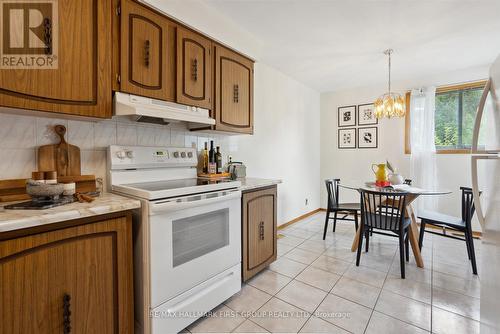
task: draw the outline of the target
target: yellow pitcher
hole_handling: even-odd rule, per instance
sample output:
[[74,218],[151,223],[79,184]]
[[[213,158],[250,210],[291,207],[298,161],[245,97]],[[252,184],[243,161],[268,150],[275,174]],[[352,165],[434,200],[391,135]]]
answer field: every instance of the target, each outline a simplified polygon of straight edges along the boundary
[[[372,164],[372,170],[374,173],[375,174],[377,183],[384,183],[388,181],[387,176],[386,164],[382,164],[384,163],[380,164]],[[376,167],[378,168],[376,171],[374,167]]]

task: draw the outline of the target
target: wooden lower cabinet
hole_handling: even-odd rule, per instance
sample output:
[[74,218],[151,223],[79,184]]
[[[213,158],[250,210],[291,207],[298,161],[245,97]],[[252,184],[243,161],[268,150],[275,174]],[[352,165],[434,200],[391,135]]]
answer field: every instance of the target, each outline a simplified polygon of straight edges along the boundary
[[73,333],[133,333],[133,301],[131,215],[96,222],[0,241],[0,330],[1,334],[32,333],[69,333],[68,328]]
[[271,263],[275,261],[277,257],[277,186],[271,187],[243,193],[242,200],[242,265],[242,271],[243,281],[246,281],[262,270]]

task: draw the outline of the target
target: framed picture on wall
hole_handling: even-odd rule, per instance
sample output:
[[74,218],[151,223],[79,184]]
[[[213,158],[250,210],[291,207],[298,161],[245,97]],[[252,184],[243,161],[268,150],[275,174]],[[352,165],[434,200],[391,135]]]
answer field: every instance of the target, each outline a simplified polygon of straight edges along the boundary
[[356,129],[354,128],[351,128],[347,129],[338,129],[338,148],[341,149],[351,149],[356,148]]
[[378,124],[378,120],[375,116],[374,109],[374,105],[372,104],[362,104],[357,106],[359,107],[357,108],[358,112],[358,118],[357,116],[359,126],[369,125],[373,125]]
[[338,110],[338,127],[355,126],[356,126],[356,106],[345,106],[343,107],[339,107]]
[[378,146],[378,128],[376,127],[366,127],[364,128],[358,128],[358,148],[377,148]]

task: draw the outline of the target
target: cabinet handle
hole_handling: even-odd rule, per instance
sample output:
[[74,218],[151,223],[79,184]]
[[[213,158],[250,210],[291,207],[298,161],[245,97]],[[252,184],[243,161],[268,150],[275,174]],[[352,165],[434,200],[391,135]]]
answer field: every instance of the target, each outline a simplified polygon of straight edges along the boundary
[[260,222],[259,227],[259,238],[260,240],[264,240],[264,222],[262,222],[264,221]]
[[236,83],[234,86],[233,84],[233,101],[234,103],[238,103],[239,101],[239,87]]
[[149,67],[150,61],[150,42],[151,41],[147,40],[145,42],[145,66],[148,67]]
[[195,81],[197,81],[198,75],[198,62],[196,58],[192,60],[192,79]]
[[63,334],[67,334],[71,332],[71,320],[70,315],[71,317],[71,312],[70,308],[71,304],[70,305],[71,296],[68,294],[64,294],[63,299]]
[[46,46],[45,51],[46,55],[51,55],[52,53],[52,23],[50,19],[49,18],[45,18],[43,22],[44,32],[44,38]]

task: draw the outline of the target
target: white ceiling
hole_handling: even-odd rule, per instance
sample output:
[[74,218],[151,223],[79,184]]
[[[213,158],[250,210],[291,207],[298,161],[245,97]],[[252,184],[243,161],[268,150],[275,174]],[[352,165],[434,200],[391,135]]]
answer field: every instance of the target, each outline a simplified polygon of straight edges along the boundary
[[263,44],[263,50],[260,60],[271,65],[320,92],[378,84],[387,82],[387,60],[383,54],[384,49],[393,48],[393,80],[399,81],[428,76],[491,63],[500,53],[500,0],[395,0],[389,1],[371,0],[203,0],[206,4],[228,17]]

